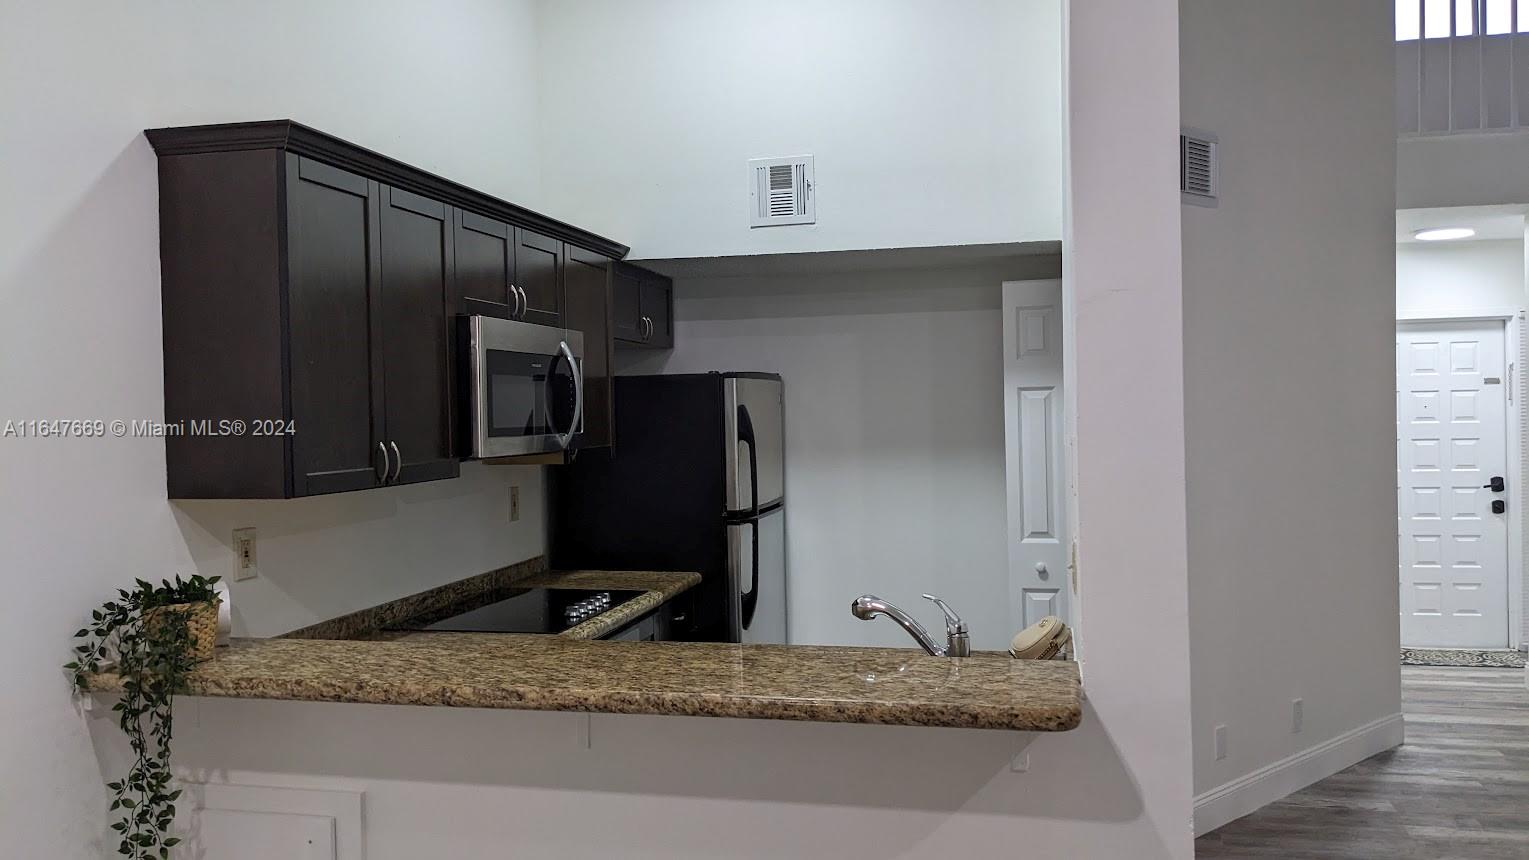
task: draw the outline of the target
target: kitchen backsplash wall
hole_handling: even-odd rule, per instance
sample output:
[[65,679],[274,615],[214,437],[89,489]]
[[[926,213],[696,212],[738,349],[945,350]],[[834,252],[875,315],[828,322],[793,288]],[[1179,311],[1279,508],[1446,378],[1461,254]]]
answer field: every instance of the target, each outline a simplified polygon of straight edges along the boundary
[[622,353],[619,370],[630,373],[742,370],[780,372],[785,380],[788,634],[792,642],[907,647],[907,635],[894,624],[857,622],[848,611],[852,598],[871,591],[931,620],[920,594],[932,591],[947,599],[970,623],[974,648],[1005,648],[1013,632],[1006,612],[1007,590],[1001,305],[1001,282],[1046,277],[1060,267],[1053,257],[970,267],[818,275],[696,279],[676,281],[676,346],[672,353]]
[[[545,553],[544,467],[506,467],[464,462],[460,479],[293,500],[255,501],[181,501],[173,504],[175,518],[197,573],[222,575],[230,584],[234,635],[271,636],[491,570]],[[257,528],[257,578],[235,582],[234,529]],[[519,519],[511,523],[511,486],[519,489]]]

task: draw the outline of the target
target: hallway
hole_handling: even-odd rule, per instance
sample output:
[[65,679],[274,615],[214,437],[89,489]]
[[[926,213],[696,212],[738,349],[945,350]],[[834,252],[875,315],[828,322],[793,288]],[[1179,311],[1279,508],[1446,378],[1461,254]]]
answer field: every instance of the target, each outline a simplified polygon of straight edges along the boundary
[[1350,858],[1413,858],[1435,860],[1499,860],[1529,858],[1529,699],[1523,669],[1401,668],[1407,741],[1402,747],[1374,757],[1196,840],[1198,859],[1281,857],[1287,860],[1334,860]]

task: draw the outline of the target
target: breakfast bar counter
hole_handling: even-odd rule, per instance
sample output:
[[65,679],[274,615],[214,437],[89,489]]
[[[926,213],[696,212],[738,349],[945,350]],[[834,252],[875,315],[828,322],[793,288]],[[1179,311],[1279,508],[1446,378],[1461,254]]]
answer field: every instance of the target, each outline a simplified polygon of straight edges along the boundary
[[[1077,727],[1082,713],[1080,675],[1076,662],[1015,660],[1003,652],[978,653],[964,658],[933,657],[915,649],[687,642],[632,642],[601,639],[683,595],[701,581],[695,572],[552,570],[539,557],[301,628],[274,639],[235,639],[190,674],[186,694],[214,697],[633,714],[679,715],[1063,732]],[[446,632],[427,630],[432,621],[480,608],[532,588],[618,589],[635,596],[554,635],[499,632]],[[116,675],[102,674],[91,678],[92,690],[113,691],[121,685]]]
[[[959,658],[931,657],[913,649],[666,642],[615,642],[542,635],[462,633],[416,633],[397,639],[290,639],[237,640],[192,672],[186,693],[199,696],[433,706],[700,716],[953,727],[1048,732],[1073,730],[1081,720],[1081,686],[1077,664],[1063,661],[1026,661],[995,653]],[[120,686],[119,678],[105,673],[92,679],[93,690],[110,691]]]

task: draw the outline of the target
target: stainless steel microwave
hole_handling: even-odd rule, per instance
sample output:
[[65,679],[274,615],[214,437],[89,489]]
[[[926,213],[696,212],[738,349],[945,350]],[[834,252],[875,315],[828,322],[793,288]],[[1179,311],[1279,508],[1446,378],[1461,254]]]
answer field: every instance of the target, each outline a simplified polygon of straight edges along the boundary
[[583,335],[578,331],[476,315],[468,317],[469,412],[473,457],[488,458],[554,452],[576,447],[583,430]]

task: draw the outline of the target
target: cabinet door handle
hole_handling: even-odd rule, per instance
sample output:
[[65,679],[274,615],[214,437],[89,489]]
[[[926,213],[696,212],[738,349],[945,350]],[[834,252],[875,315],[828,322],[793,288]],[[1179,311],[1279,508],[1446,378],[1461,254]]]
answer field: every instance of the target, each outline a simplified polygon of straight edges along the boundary
[[399,449],[395,442],[390,441],[388,444],[391,448],[393,456],[395,462],[394,469],[391,481],[396,482],[401,474],[402,463],[401,456]]
[[514,298],[514,303],[511,315],[511,319],[520,319],[524,309],[524,304],[523,295],[519,287],[513,283],[509,285],[511,293]]
[[390,469],[390,465],[388,452],[383,442],[379,441],[377,446],[382,455],[382,469],[380,475],[378,475],[379,480],[385,483]]
[[644,343],[651,339],[653,329],[653,325],[651,319],[644,315],[641,319],[641,339]]

